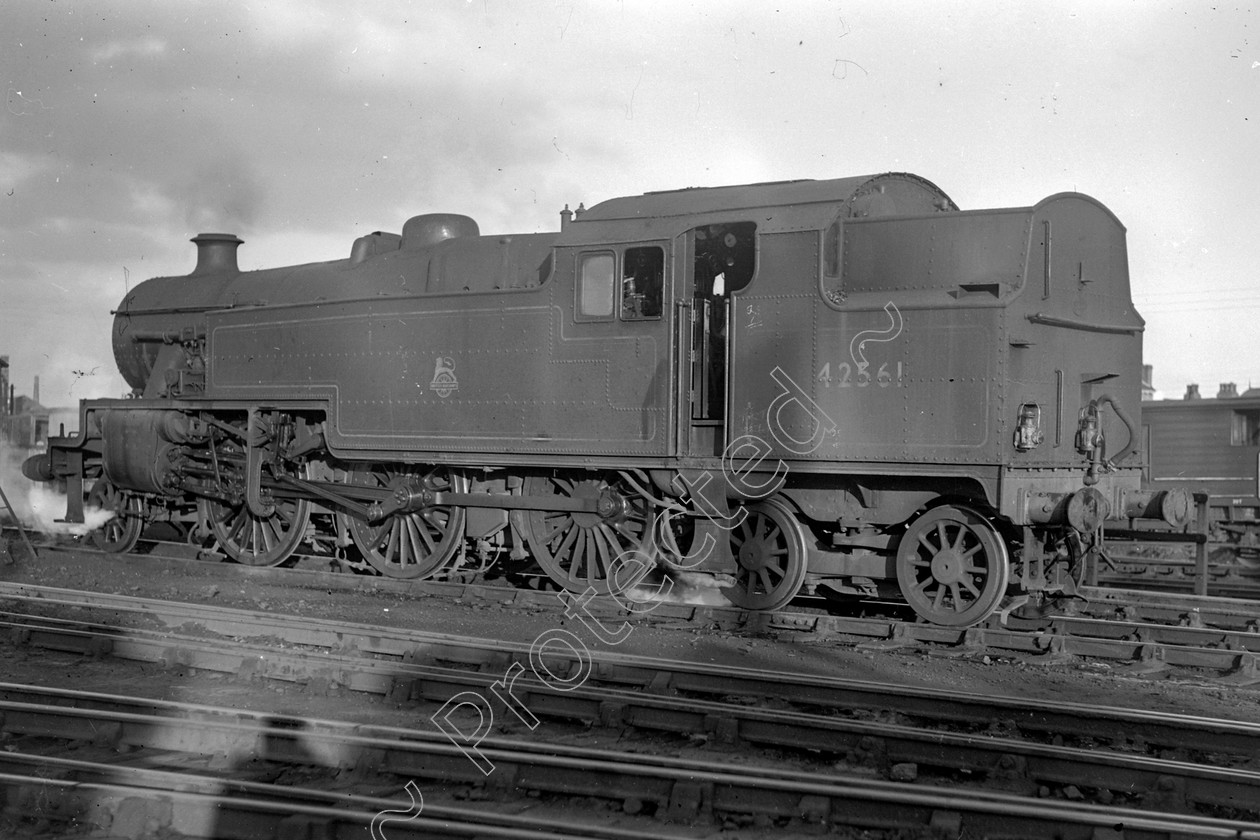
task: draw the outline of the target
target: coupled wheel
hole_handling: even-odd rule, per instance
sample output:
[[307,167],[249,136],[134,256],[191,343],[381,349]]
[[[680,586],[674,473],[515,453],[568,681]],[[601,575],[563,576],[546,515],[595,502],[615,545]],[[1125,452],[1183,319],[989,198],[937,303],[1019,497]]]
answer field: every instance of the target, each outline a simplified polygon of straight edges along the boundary
[[310,502],[304,499],[275,498],[272,513],[265,517],[256,516],[245,504],[234,506],[202,498],[198,502],[200,512],[221,549],[235,562],[253,566],[276,566],[289,559],[305,536],[309,522]]
[[584,592],[589,588],[600,594],[610,593],[609,575],[615,560],[625,552],[635,551],[650,537],[651,513],[650,505],[638,495],[602,478],[594,478],[555,475],[530,477],[525,483],[525,495],[530,496],[553,496],[594,500],[600,512],[544,511],[528,511],[523,513],[525,535],[534,558],[553,581],[569,591]]
[[929,510],[911,523],[898,546],[896,560],[897,579],[903,596],[919,616],[932,623],[949,626],[969,626],[980,622],[995,610],[1005,595],[1009,573],[1008,555],[1004,541],[990,522],[976,511],[965,507],[944,506]]
[[100,478],[94,484],[85,501],[85,507],[98,509],[115,514],[99,527],[90,532],[90,539],[97,548],[110,553],[125,553],[134,549],[139,540],[144,525],[141,499],[116,487],[108,479]]
[[[455,556],[464,532],[465,509],[444,504],[409,513],[395,514],[380,522],[372,523],[352,518],[347,521],[355,545],[368,563],[384,576],[403,579],[425,579],[433,576],[445,568]],[[467,492],[467,480],[441,467],[382,466],[373,469],[352,471],[347,479],[350,484],[392,491],[405,484],[418,482],[433,492]]]
[[721,591],[735,605],[750,610],[771,611],[783,607],[798,593],[804,580],[807,566],[804,535],[792,511],[785,503],[773,498],[746,507],[747,515],[730,533],[731,549],[737,563],[736,584]]

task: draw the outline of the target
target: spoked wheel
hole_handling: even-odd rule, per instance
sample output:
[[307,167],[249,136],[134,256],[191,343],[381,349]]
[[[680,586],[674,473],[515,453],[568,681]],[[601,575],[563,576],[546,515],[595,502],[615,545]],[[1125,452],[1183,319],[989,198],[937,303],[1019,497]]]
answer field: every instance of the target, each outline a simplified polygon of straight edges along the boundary
[[779,500],[772,498],[746,507],[747,515],[730,533],[731,549],[738,565],[735,586],[721,590],[732,603],[749,610],[772,611],[786,605],[799,591],[806,575],[805,542],[801,528],[790,508]]
[[[348,519],[350,533],[355,545],[371,566],[385,576],[406,579],[421,579],[431,577],[446,567],[455,555],[464,531],[465,508],[445,505],[430,507],[416,512],[395,514],[376,524],[353,518]],[[467,480],[441,467],[382,466],[369,470],[355,470],[348,474],[348,482],[355,485],[391,490],[410,482],[436,492],[467,492]]]
[[244,565],[259,566],[276,566],[289,559],[306,534],[311,504],[305,499],[274,498],[274,511],[268,517],[260,517],[251,512],[247,505],[232,506],[203,498],[197,502],[211,532],[224,552],[233,560]]
[[613,561],[624,552],[637,550],[650,535],[651,511],[649,503],[616,482],[610,483],[602,477],[594,478],[556,475],[530,477],[525,484],[526,496],[553,496],[597,500],[599,512],[529,511],[523,515],[526,537],[534,558],[554,581],[567,590],[582,592],[592,587],[597,594],[609,594],[609,575]]
[[1008,554],[1004,541],[991,524],[976,511],[965,507],[944,506],[930,510],[911,523],[898,546],[896,561],[897,578],[902,594],[916,613],[931,623],[950,626],[969,626],[980,622],[995,610],[1006,592],[1009,572]]
[[102,477],[95,482],[85,501],[86,508],[95,508],[115,514],[90,533],[91,541],[101,550],[112,553],[124,553],[132,550],[139,540],[143,526],[142,504],[140,498],[117,488],[109,480]]

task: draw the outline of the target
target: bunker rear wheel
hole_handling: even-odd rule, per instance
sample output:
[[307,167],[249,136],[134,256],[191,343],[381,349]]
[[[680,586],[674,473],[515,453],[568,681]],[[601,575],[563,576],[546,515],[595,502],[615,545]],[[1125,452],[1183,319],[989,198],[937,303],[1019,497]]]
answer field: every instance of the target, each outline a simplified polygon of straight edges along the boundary
[[616,478],[611,482],[604,477],[591,478],[589,472],[576,475],[561,474],[529,477],[525,484],[525,496],[554,496],[595,501],[601,512],[547,511],[528,511],[523,514],[526,538],[534,558],[554,582],[570,591],[583,592],[590,588],[598,594],[608,594],[610,590],[609,576],[616,571],[612,564],[621,554],[637,550],[649,536],[652,510],[648,502],[633,492],[625,492]]
[[[445,568],[455,556],[464,532],[465,509],[457,506],[440,505],[413,512],[395,514],[376,524],[352,518],[348,522],[351,536],[357,548],[370,565],[383,575],[401,579],[422,579],[432,577]],[[467,481],[441,467],[400,466],[378,466],[369,470],[355,470],[349,474],[348,481],[354,485],[391,490],[409,482],[418,482],[432,492],[467,492]]]
[[980,622],[995,610],[1005,594],[1009,577],[1008,553],[1001,536],[987,519],[969,507],[943,506],[927,511],[912,522],[899,542],[896,559],[897,578],[903,596],[919,616],[934,624],[950,626],[969,626]]
[[731,549],[738,566],[735,586],[721,590],[723,594],[736,605],[746,609],[767,611],[779,609],[788,603],[799,591],[806,575],[805,542],[801,528],[792,511],[785,503],[773,498],[743,508],[748,514],[730,533]]
[[91,532],[90,539],[99,549],[111,553],[124,553],[134,549],[140,537],[143,527],[142,503],[140,498],[117,488],[109,480],[102,477],[95,482],[86,499],[86,507],[114,513],[112,517]]

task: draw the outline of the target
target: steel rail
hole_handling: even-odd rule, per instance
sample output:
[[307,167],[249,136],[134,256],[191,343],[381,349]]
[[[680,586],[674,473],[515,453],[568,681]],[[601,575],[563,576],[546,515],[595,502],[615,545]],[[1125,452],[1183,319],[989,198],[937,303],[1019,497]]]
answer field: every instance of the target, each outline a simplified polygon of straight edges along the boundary
[[[60,803],[59,811],[73,813],[77,810],[108,816],[111,824],[123,823],[136,831],[129,836],[154,836],[148,828],[169,828],[182,837],[210,840],[226,837],[270,838],[285,840],[296,837],[359,838],[367,835],[381,810],[409,811],[405,803],[377,800],[369,805],[377,811],[356,811],[330,805],[300,804],[290,800],[259,799],[246,790],[239,796],[165,789],[159,793],[146,786],[45,778],[36,771],[33,775],[0,773],[0,787],[25,800]],[[625,833],[610,836],[585,827],[570,832],[554,828],[523,828],[420,814],[386,822],[390,840],[402,838],[468,840],[491,838],[498,840],[565,840],[574,837],[666,838],[670,835]],[[38,808],[11,806],[5,813],[50,822],[49,813]]]
[[[850,636],[858,638],[945,646],[975,644],[974,632],[923,624],[909,624],[877,618],[849,618],[790,611],[767,615],[732,607],[694,606],[668,603],[658,605],[647,615],[634,617],[619,609],[609,614],[650,623],[714,623],[724,627],[752,626],[787,632],[807,633],[821,637]],[[1260,624],[1260,602],[1254,600],[1159,593],[1146,590],[1129,590],[1100,587],[1080,587],[1081,600],[1051,603],[1040,616],[1096,616],[1109,610],[1126,609],[1128,618],[1141,617],[1144,623],[1216,628],[1253,633]],[[239,579],[354,591],[379,591],[397,594],[429,594],[464,599],[493,599],[519,607],[557,608],[557,593],[526,590],[486,582],[410,581],[313,570],[254,567],[225,563],[216,567],[216,572]],[[999,633],[1007,628],[995,617],[977,629],[995,632],[993,649],[1030,653],[1044,652],[1049,645],[1038,647],[1022,643],[1018,633],[1013,641],[1003,639]],[[1092,648],[1087,655],[1122,660],[1135,654],[1131,647],[1110,648]],[[146,555],[129,557],[136,562],[155,560],[204,564],[205,560],[191,560],[185,556]],[[1228,656],[1199,667],[1227,664]],[[1019,627],[1028,627],[1036,618],[1020,619]],[[309,555],[312,560],[332,560],[327,555]],[[105,554],[86,546],[79,551]]]
[[[1060,785],[1079,784],[1132,794],[1171,789],[1185,802],[1248,809],[1260,782],[1260,773],[1094,750],[872,722],[841,720],[817,714],[761,709],[684,697],[666,697],[616,689],[580,687],[560,692],[533,678],[516,681],[511,694],[533,715],[683,734],[709,733],[720,743],[746,743],[844,756],[881,768],[904,762],[955,771],[975,771]],[[306,652],[235,643],[228,652],[199,638],[174,638],[168,633],[145,639],[146,631],[128,630],[125,636],[51,625],[37,625],[26,632],[54,636],[51,643],[84,642],[128,658],[292,681],[307,679],[354,690],[385,694],[398,701],[416,698],[441,704],[466,691],[489,697],[494,674],[376,660],[319,652]],[[31,712],[28,704],[0,702],[8,726],[12,716]],[[66,710],[66,727],[75,715]]]
[[[801,674],[636,656],[598,648],[589,651],[593,666],[590,679],[593,684],[643,688],[659,694],[670,691],[709,697],[769,696],[834,715],[857,708],[874,709],[933,720],[987,726],[996,720],[1011,723],[1022,731],[1070,738],[1085,737],[1106,743],[1140,741],[1156,748],[1197,750],[1244,756],[1260,756],[1260,725],[1150,711],[988,695],[869,682],[830,676]],[[0,596],[20,597],[30,603],[89,606],[146,615],[170,629],[192,623],[234,639],[254,637],[275,638],[287,644],[353,652],[403,663],[449,663],[501,673],[515,662],[529,670],[529,644],[360,624],[338,622],[142,598],[0,583]],[[123,632],[138,632],[129,628],[68,643],[70,650],[93,653]],[[177,663],[179,646],[167,632],[152,637],[163,651],[155,660]],[[70,621],[62,626],[90,631],[92,623]],[[45,632],[35,626],[15,632]],[[570,669],[578,662],[567,659]]]
[[1085,601],[1078,607],[1081,612],[1092,613],[1109,610],[1124,612],[1126,616],[1138,616],[1148,620],[1175,623],[1191,621],[1202,625],[1260,633],[1260,600],[1214,597],[1156,592],[1145,590],[1081,586],[1081,594]]
[[[161,822],[163,809],[153,801],[153,792],[176,791],[214,796],[216,820],[225,811],[248,810],[242,801],[262,799],[291,806],[287,821],[295,825],[301,816],[320,821],[324,811],[332,807],[345,814],[351,824],[371,823],[374,816],[385,811],[406,811],[396,799],[333,792],[315,788],[244,781],[224,775],[101,762],[7,751],[0,753],[0,779],[29,778],[27,787],[37,794],[49,778],[81,784],[106,785],[131,788],[145,795],[147,816]],[[425,802],[417,815],[427,818],[412,829],[434,830],[434,820],[482,828],[473,837],[590,838],[597,840],[677,840],[678,835],[561,821]],[[394,826],[409,819],[390,820],[389,835],[401,834]],[[470,836],[468,829],[460,829],[454,836]],[[185,823],[193,821],[190,814],[179,815]],[[284,836],[280,826],[276,826],[273,836]],[[217,831],[207,837],[222,837]]]
[[[1260,837],[1260,824],[1185,815],[1139,812],[1131,808],[1033,801],[1007,793],[932,787],[928,792],[914,786],[861,778],[821,779],[815,774],[748,766],[714,770],[711,763],[566,747],[517,743],[496,739],[485,744],[485,756],[497,765],[491,777],[484,776],[453,746],[425,733],[394,730],[396,738],[387,740],[325,730],[320,722],[299,720],[309,729],[268,731],[265,717],[246,726],[232,720],[233,709],[207,719],[201,706],[198,718],[186,718],[106,712],[84,713],[77,726],[57,730],[57,737],[72,741],[94,724],[97,744],[141,743],[151,751],[234,753],[280,762],[307,763],[331,745],[338,751],[336,765],[397,775],[483,784],[498,791],[525,790],[655,803],[658,815],[689,821],[718,813],[763,814],[825,824],[854,824],[846,819],[869,811],[876,803],[884,806],[876,825],[897,814],[886,807],[926,810],[900,826],[950,823],[973,830],[986,818],[1050,820],[1050,828],[1125,824],[1127,830],[1167,831],[1177,836]],[[47,736],[67,709],[53,706],[42,710],[50,719],[39,724],[26,717],[17,731]],[[184,784],[171,784],[170,770],[161,772],[162,786],[194,791],[207,780],[196,775]],[[0,771],[14,771],[12,764],[48,759],[0,756]],[[109,781],[128,771],[113,764],[99,768],[99,777]],[[323,793],[300,791],[286,798],[319,800]],[[181,719],[194,733],[176,731]],[[373,800],[382,809],[389,804]]]

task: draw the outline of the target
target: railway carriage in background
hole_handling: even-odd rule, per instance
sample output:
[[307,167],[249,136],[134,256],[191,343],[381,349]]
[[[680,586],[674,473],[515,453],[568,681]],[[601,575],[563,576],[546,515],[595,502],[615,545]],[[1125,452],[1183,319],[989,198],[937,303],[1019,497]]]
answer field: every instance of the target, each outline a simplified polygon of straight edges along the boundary
[[154,278],[131,290],[114,314],[114,350],[133,399],[85,401],[79,433],[54,439],[25,472],[68,487],[70,520],[82,520],[84,500],[117,511],[105,541],[127,549],[147,520],[194,516],[235,561],[262,565],[284,563],[303,540],[354,548],[384,575],[425,578],[467,564],[531,556],[560,587],[604,593],[621,588],[630,557],[719,577],[730,600],[749,609],[776,610],[800,591],[903,597],[924,619],[948,625],[972,625],[1014,599],[1072,590],[1108,516],[1186,520],[1185,493],[1142,491],[1138,425],[1142,321],[1131,303],[1124,228],[1104,206],[1081,194],[1059,194],[1026,208],[962,211],[936,186],[912,174],[889,175],[678,190],[615,199],[562,216],[559,233],[484,236],[466,215],[428,214],[407,220],[400,234],[378,232],[355,240],[347,259],[257,271],[238,271],[235,235],[200,234],[197,267],[187,276]]
[[1250,389],[1239,397],[1232,383],[1224,383],[1216,399],[1198,399],[1195,385],[1186,399],[1146,401],[1142,405],[1142,420],[1149,484],[1153,488],[1183,487],[1189,492],[1206,494],[1209,540],[1227,548],[1244,562],[1251,574],[1256,574],[1260,550],[1260,389]]

